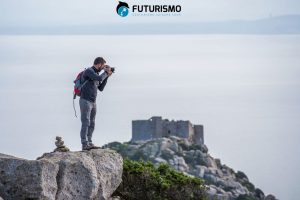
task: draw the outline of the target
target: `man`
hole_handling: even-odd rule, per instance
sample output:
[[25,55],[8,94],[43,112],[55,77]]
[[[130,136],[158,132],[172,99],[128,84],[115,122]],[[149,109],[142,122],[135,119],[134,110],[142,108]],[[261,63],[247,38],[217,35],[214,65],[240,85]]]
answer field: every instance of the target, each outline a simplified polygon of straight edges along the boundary
[[[92,135],[95,127],[96,105],[97,90],[103,91],[105,86],[107,82],[108,77],[112,75],[112,69],[107,65],[105,65],[106,61],[101,57],[97,57],[94,61],[94,65],[91,67],[85,70],[82,76],[83,82],[87,81],[81,89],[81,94],[79,102],[81,114],[81,119],[82,125],[80,135],[81,136],[82,150],[89,150],[95,148],[101,148],[96,146],[92,142]],[[104,70],[104,72],[99,75],[100,70]]]

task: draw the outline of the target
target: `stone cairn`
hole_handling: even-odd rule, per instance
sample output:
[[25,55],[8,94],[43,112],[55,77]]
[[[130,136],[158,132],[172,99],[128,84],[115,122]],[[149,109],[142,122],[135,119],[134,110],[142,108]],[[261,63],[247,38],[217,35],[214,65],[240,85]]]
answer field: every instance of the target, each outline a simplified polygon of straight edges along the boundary
[[62,137],[58,136],[56,136],[56,142],[55,140],[56,149],[55,147],[54,152],[66,152],[70,151],[70,149],[64,145],[64,140],[63,142]]

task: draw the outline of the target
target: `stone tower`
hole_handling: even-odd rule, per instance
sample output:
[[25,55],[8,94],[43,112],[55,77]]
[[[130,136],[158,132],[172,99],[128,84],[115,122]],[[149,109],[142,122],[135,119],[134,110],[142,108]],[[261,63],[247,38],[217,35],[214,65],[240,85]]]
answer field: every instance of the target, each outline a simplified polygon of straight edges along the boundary
[[175,136],[188,139],[191,142],[195,144],[204,144],[204,133],[202,125],[194,125],[189,121],[182,121],[184,120],[174,121],[175,120],[170,121],[167,119],[163,119],[159,116],[154,116],[147,120],[132,120],[132,137],[131,141],[149,140],[151,139],[171,136]]

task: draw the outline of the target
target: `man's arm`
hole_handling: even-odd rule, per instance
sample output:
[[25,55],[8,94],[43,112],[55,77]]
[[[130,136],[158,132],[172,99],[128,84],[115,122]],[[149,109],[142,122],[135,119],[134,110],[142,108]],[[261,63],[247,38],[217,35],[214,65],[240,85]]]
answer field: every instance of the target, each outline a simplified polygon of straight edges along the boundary
[[108,79],[108,77],[110,77],[111,76],[113,72],[112,71],[110,66],[109,68],[108,64],[105,69],[105,72],[107,75],[106,79],[105,77],[104,79],[100,84],[98,87],[99,90],[102,91],[103,91]]
[[102,92],[104,89],[108,79],[108,77],[106,77],[101,83],[98,87],[98,89]]
[[99,75],[93,70],[91,69],[87,69],[85,73],[85,76],[94,81],[95,80],[101,82],[108,77],[108,76],[107,72],[105,72]]

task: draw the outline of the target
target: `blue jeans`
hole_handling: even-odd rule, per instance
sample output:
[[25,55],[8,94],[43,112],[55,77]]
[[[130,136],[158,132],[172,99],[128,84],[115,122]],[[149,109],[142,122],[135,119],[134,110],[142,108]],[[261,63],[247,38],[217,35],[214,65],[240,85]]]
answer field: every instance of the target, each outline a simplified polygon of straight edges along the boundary
[[87,145],[90,143],[92,143],[92,136],[95,126],[95,119],[97,107],[96,109],[96,103],[80,98],[79,102],[81,114],[81,123],[82,123],[80,135],[81,137],[81,141],[82,145]]

